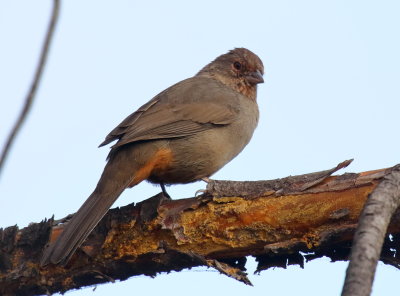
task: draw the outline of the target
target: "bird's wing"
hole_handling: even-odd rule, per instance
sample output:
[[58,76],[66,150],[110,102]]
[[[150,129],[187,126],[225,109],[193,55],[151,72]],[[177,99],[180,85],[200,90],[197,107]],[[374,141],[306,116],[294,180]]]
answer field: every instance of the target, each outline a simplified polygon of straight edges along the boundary
[[219,125],[227,125],[234,121],[238,113],[237,104],[238,94],[215,80],[209,78],[193,77],[178,83],[165,90],[125,119],[107,136],[105,140],[100,146],[105,145],[115,140],[119,141],[112,147],[115,148],[130,143],[143,140],[161,139],[183,137],[197,133]]

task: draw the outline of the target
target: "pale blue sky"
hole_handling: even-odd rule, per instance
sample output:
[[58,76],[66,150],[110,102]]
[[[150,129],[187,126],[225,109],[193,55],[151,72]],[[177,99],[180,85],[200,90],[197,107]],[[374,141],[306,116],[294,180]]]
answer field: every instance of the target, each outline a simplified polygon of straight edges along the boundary
[[[387,167],[399,163],[400,56],[400,1],[294,1],[173,1],[63,1],[60,20],[45,73],[34,107],[12,151],[0,180],[1,227],[17,224],[22,227],[55,214],[57,219],[75,212],[94,187],[105,163],[108,148],[96,149],[106,134],[124,118],[163,89],[178,81],[194,74],[209,61],[235,47],[246,47],[258,54],[265,64],[265,83],[259,87],[260,123],[252,141],[238,157],[213,177],[220,179],[243,180],[269,179],[327,169],[346,159],[355,158],[354,163],[346,170],[355,172]],[[325,259],[306,264],[304,271],[297,267],[270,270],[254,276],[255,263],[249,264],[250,279],[256,287],[249,287],[204,268],[150,278],[136,277],[122,283],[99,285],[94,293],[91,288],[67,293],[72,296],[85,295],[156,295],[202,295],[206,294],[253,295],[340,295],[346,263],[330,263]],[[0,139],[2,144],[18,112],[30,83],[49,16],[51,1],[2,1],[0,6]],[[373,295],[393,295],[400,272],[380,263]],[[141,184],[122,195],[115,205],[123,205],[149,197],[158,192],[158,188],[148,184]],[[194,192],[206,185],[199,183],[170,187],[169,192],[175,198],[194,196]]]

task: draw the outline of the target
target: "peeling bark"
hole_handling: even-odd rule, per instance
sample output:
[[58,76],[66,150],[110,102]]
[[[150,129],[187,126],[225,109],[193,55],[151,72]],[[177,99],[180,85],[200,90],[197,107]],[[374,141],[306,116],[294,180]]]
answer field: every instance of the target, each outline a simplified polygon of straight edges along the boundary
[[[50,241],[54,241],[68,222],[68,218],[59,221],[47,220],[19,229],[15,226],[0,230],[0,295],[34,295],[61,292],[80,287],[118,280],[124,280],[135,275],[145,275],[154,276],[160,272],[176,271],[202,265],[208,266],[249,285],[245,272],[246,256],[254,256],[258,262],[258,272],[271,267],[285,267],[292,264],[298,264],[303,267],[305,261],[327,256],[334,260],[347,260],[359,215],[367,197],[394,168],[374,171],[330,176],[334,172],[350,163],[344,162],[332,170],[268,181],[243,182],[221,181],[210,181],[205,194],[196,198],[173,200],[166,199],[160,194],[140,203],[110,210],[66,266],[39,266],[39,260],[44,247]],[[392,252],[400,247],[400,213],[396,213],[389,228],[393,239],[386,238],[381,257],[383,262],[399,267],[400,261]]]

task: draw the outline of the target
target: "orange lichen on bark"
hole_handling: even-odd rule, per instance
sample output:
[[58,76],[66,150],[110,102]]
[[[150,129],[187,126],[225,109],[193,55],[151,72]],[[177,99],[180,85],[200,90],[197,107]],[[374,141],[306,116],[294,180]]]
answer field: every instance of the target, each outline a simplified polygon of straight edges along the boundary
[[[163,220],[168,213],[159,209],[159,216],[148,224],[145,229],[131,229],[119,238],[115,238],[109,246],[104,246],[104,254],[113,254],[119,258],[126,255],[137,256],[151,252],[157,252],[162,241],[171,248],[184,252],[193,252],[205,256],[230,252],[236,256],[244,250],[272,243],[283,242],[295,238],[303,242],[310,248],[318,246],[320,233],[339,223],[352,225],[356,223],[366,198],[376,186],[377,182],[371,182],[363,186],[343,190],[313,193],[304,193],[265,198],[263,197],[248,199],[241,197],[215,198],[199,206],[194,210],[186,210],[174,216],[175,220],[173,226],[167,227],[161,227]],[[336,218],[335,213],[346,210],[345,217]],[[153,229],[149,233],[146,229]],[[164,208],[161,203],[160,209]],[[109,247],[114,248],[113,252]]]
[[[345,260],[360,213],[368,196],[393,168],[331,177],[332,172],[344,166],[340,163],[336,168],[316,173],[268,181],[240,182],[214,180],[210,190],[208,184],[206,194],[196,198],[169,200],[160,194],[137,204],[110,210],[66,266],[52,265],[41,268],[39,262],[45,244],[55,239],[62,230],[67,219],[56,222],[49,220],[34,224],[24,229],[12,227],[0,231],[3,263],[0,267],[0,292],[18,289],[28,295],[60,291],[117,279],[125,279],[130,276],[141,274],[154,275],[158,272],[174,270],[201,265],[211,266],[230,276],[240,276],[240,272],[224,261],[253,255],[259,263],[258,271],[275,266],[285,267],[290,256],[298,256],[297,264],[303,264],[301,252],[313,252],[316,257],[335,254],[337,260]],[[389,229],[397,238],[400,232],[400,210]],[[329,253],[329,246],[334,245],[343,248]],[[393,260],[388,251],[384,260]]]
[[257,244],[261,241],[265,244],[280,241],[285,241],[294,237],[307,237],[307,234],[323,231],[333,223],[338,223],[331,218],[332,214],[341,209],[348,209],[349,213],[345,223],[356,223],[357,219],[367,195],[374,189],[375,185],[361,187],[344,192],[336,192],[281,196],[276,198],[260,198],[249,200],[241,198],[231,199],[229,203],[208,203],[206,207],[196,211],[183,213],[180,224],[192,250],[204,255],[229,248],[245,248]]

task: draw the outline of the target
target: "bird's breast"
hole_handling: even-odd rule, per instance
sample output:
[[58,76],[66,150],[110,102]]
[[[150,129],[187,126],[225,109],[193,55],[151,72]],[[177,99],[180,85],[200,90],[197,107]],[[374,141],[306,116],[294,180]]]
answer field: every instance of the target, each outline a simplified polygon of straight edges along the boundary
[[164,164],[154,168],[148,179],[150,182],[171,184],[178,183],[188,183],[193,182],[205,177],[209,177],[238,155],[249,142],[258,123],[258,109],[257,104],[253,101],[247,99],[241,103],[237,117],[231,124],[217,126],[190,136],[175,139],[165,140],[166,145],[171,152],[168,156],[168,160]]

